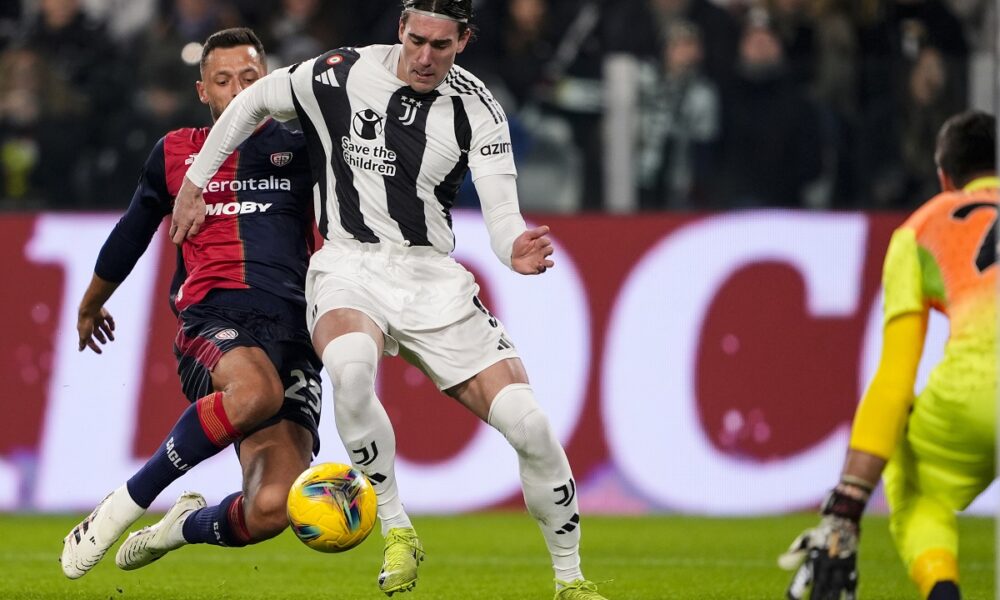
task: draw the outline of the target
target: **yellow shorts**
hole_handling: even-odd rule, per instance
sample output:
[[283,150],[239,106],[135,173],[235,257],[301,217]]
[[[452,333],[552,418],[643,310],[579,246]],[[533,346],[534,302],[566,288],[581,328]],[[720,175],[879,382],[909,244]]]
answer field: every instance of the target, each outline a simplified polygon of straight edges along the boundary
[[995,478],[996,394],[993,388],[970,394],[942,394],[928,387],[915,401],[903,439],[884,471],[885,494],[891,511],[890,527],[898,549],[909,570],[919,556],[932,549],[945,550],[958,557],[956,512],[965,509]]

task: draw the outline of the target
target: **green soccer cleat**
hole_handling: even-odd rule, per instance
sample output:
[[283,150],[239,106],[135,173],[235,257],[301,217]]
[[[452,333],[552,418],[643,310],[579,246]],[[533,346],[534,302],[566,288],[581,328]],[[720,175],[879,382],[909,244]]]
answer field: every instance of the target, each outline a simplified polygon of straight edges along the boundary
[[557,579],[556,582],[559,588],[554,597],[554,600],[607,600],[605,597],[598,593],[596,584],[588,580],[577,579],[572,582],[566,582]]
[[382,568],[378,580],[380,589],[389,597],[395,593],[410,591],[416,586],[418,564],[425,559],[425,553],[419,540],[413,528],[394,528],[389,530],[385,540],[384,558]]

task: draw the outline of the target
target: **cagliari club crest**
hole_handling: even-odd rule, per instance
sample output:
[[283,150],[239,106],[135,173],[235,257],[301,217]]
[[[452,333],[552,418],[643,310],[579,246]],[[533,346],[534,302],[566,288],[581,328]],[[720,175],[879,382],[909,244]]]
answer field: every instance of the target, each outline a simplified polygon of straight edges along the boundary
[[271,153],[270,160],[272,164],[278,167],[282,167],[286,165],[291,161],[293,157],[293,152],[281,152]]

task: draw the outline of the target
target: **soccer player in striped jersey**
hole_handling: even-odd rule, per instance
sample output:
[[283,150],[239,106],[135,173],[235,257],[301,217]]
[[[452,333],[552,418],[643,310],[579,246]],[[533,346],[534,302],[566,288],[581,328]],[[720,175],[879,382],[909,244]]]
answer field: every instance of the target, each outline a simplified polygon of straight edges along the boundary
[[[305,321],[304,285],[313,228],[310,168],[304,136],[270,120],[260,125],[207,185],[208,217],[202,236],[178,252],[177,271],[170,289],[170,304],[179,317],[174,349],[183,391],[191,403],[151,459],[66,536],[60,564],[66,576],[74,579],[85,575],[170,482],[233,443],[243,469],[243,488],[210,508],[199,494],[185,492],[159,523],[131,535],[121,547],[115,560],[122,569],[136,569],[189,542],[239,547],[273,537],[287,526],[285,504],[292,481],[308,466],[318,445],[317,428],[320,410],[319,360],[313,351]],[[80,351],[88,347],[100,355],[101,345],[114,340],[114,321],[104,306],[147,248],[164,217],[169,214],[188,165],[201,150],[208,128],[170,131],[156,145],[146,163],[131,204],[101,249],[93,278],[80,304],[78,324]],[[232,100],[266,73],[263,46],[251,30],[237,27],[212,34],[203,47],[198,95],[216,120]]]
[[[979,112],[965,112],[948,119],[939,132],[935,157],[942,192],[916,211],[891,237],[883,272],[884,303],[882,356],[876,373],[858,407],[840,480],[823,505],[821,525],[800,535],[778,563],[796,573],[787,595],[794,600],[801,599],[811,581],[811,598],[855,598],[858,577],[856,559],[862,511],[881,474],[891,514],[890,529],[899,552],[922,597],[932,600],[956,600],[960,597],[957,561],[958,547],[956,512],[965,509],[995,478],[997,379],[997,263],[996,233],[1000,180],[996,177],[995,117]],[[935,367],[924,390],[914,399],[913,392],[930,309],[941,311],[950,319],[950,333],[943,359]]]
[[314,176],[318,227],[326,243],[312,258],[306,284],[309,325],[314,346],[331,377],[335,392],[334,410],[338,431],[356,466],[368,475],[378,494],[379,514],[386,543],[378,585],[387,594],[413,589],[424,550],[402,505],[394,472],[395,440],[391,424],[373,389],[380,357],[401,352],[441,389],[504,435],[517,453],[526,506],[541,528],[555,571],[557,600],[598,600],[603,598],[581,572],[579,553],[580,528],[575,484],[566,455],[533,393],[523,365],[501,322],[477,298],[478,287],[472,275],[449,256],[454,247],[450,212],[459,184],[471,169],[495,253],[511,269],[525,275],[541,274],[554,265],[547,226],[527,229],[519,210],[509,132],[504,112],[482,82],[453,62],[470,40],[471,0],[404,0],[398,31],[400,44],[338,49],[269,75],[235,101],[213,131],[189,172],[175,207],[172,231],[176,243],[195,243],[204,213],[200,193],[229,153],[267,116],[300,119],[308,140]]

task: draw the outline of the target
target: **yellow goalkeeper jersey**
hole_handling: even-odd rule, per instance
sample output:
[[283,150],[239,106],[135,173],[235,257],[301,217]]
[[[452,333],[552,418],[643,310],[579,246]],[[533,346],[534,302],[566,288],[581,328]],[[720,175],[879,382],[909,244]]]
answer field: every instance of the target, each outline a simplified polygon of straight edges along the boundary
[[883,272],[884,302],[884,324],[901,314],[924,311],[928,307],[941,311],[950,319],[950,333],[942,360],[933,370],[927,387],[942,398],[957,398],[996,389],[997,354],[996,343],[997,256],[998,178],[989,177],[975,180],[960,191],[939,194],[920,208],[893,234],[886,257]]

